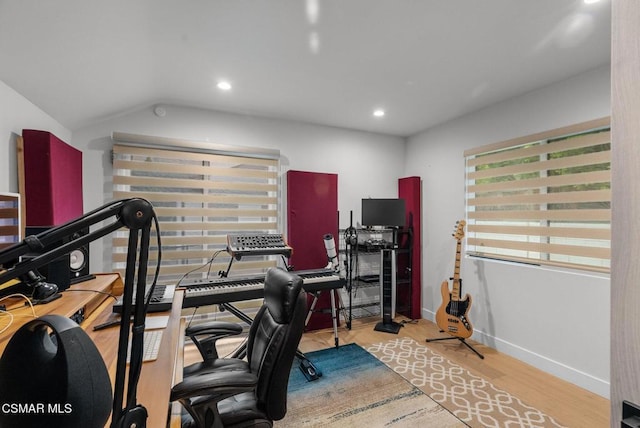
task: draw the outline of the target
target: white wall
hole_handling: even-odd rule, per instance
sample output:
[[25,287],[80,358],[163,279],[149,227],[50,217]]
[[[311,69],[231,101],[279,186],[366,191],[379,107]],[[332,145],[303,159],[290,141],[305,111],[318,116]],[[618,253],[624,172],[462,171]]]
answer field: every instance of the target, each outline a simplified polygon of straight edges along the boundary
[[[475,329],[473,338],[604,396],[609,395],[609,356],[610,316],[609,276],[593,275],[565,270],[533,267],[469,258],[463,258],[462,263],[463,292],[468,292],[473,299],[470,317]],[[439,290],[441,282],[452,275],[454,267],[455,243],[449,232],[453,231],[455,221],[464,218],[464,150],[471,148],[610,115],[610,69],[606,66],[442,124],[410,138],[407,143],[405,175],[417,175],[423,178],[423,281],[422,314],[431,320],[441,301]]]
[[21,135],[23,129],[31,129],[48,130],[63,140],[69,143],[71,132],[0,80],[0,192],[18,192],[18,176],[16,156],[16,138]]
[[[291,169],[339,174],[340,227],[348,226],[349,209],[354,211],[354,219],[360,220],[360,198],[365,197],[396,197],[398,177],[417,175],[423,178],[423,317],[431,319],[440,302],[439,285],[452,274],[455,246],[450,234],[456,220],[464,217],[464,165],[462,153],[465,149],[610,115],[609,67],[603,67],[432,128],[405,141],[399,138],[327,127],[166,105],[166,117],[156,117],[151,108],[129,113],[87,128],[70,132],[10,88],[0,82],[0,149],[5,156],[0,157],[0,191],[16,191],[15,137],[25,128],[46,129],[83,151],[85,211],[102,205],[111,195],[110,135],[115,131],[187,139],[225,144],[279,149],[282,156],[282,174]],[[536,268],[464,258],[462,265],[464,288],[474,299],[470,316],[475,328],[474,338],[543,369],[605,396],[609,395],[609,280],[607,276],[585,274],[563,270]],[[102,246],[94,242],[91,247],[92,271],[109,270],[109,254],[103,254]]]
[[[288,121],[277,120],[168,105],[162,105],[167,114],[162,118],[155,115],[152,107],[147,108],[118,117],[87,128],[74,131],[73,145],[83,151],[84,167],[84,198],[85,210],[100,206],[111,197],[111,168],[110,151],[113,143],[110,138],[113,131],[209,142],[218,144],[280,149],[282,176],[288,169],[338,174],[338,207],[340,211],[340,227],[349,226],[349,211],[354,210],[354,221],[360,221],[361,199],[365,197],[397,197],[397,179],[403,176],[404,158],[404,142],[402,138]],[[109,254],[103,254],[101,246],[91,245],[91,269],[109,270]]]

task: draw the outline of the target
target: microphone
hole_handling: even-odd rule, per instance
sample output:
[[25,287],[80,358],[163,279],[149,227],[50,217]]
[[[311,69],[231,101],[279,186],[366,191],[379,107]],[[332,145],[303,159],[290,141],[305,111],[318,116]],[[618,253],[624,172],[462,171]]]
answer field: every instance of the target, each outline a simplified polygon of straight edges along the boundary
[[343,273],[340,265],[339,260],[336,249],[335,244],[334,238],[332,234],[325,234],[323,238],[324,238],[324,243],[328,258],[328,264],[326,269],[331,269],[338,273],[342,274]]

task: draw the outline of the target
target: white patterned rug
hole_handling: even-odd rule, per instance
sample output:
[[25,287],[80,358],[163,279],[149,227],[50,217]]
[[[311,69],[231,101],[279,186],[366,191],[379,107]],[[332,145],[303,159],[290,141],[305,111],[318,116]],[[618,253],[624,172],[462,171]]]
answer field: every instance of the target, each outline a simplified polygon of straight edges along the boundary
[[498,389],[487,380],[478,376],[450,361],[423,345],[410,338],[399,338],[372,345],[366,349],[376,357],[450,411],[461,420],[470,426],[479,428],[502,427],[525,427],[529,428],[540,427],[564,427],[551,417],[524,403],[516,397],[505,391]]

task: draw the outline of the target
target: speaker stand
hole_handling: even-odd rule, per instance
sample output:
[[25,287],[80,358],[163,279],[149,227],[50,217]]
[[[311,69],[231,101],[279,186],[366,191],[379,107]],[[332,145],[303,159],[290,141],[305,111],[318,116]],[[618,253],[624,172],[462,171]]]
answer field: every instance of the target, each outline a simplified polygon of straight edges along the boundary
[[[458,340],[477,355],[479,358],[484,359],[484,356],[479,352],[463,338],[451,336],[452,337],[447,337],[430,339],[426,339],[426,342],[440,341],[457,339]],[[443,332],[442,329],[441,332]]]
[[393,321],[395,315],[396,285],[396,232],[394,228],[393,235],[393,244],[391,249],[381,249],[380,284],[380,293],[382,321],[376,324],[373,330],[390,333],[398,334],[401,324]]

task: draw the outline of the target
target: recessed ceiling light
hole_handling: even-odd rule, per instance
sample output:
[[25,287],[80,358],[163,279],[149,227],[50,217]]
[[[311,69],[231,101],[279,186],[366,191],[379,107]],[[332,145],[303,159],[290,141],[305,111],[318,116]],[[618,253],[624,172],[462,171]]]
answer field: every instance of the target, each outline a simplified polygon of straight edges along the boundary
[[587,4],[591,4],[599,2],[601,0],[584,0],[584,3]]
[[226,91],[231,90],[232,87],[230,83],[226,81],[221,81],[217,83],[217,87],[222,90]]
[[375,111],[374,109],[373,115],[376,117],[383,117],[385,115],[385,111],[382,109],[376,109]]

